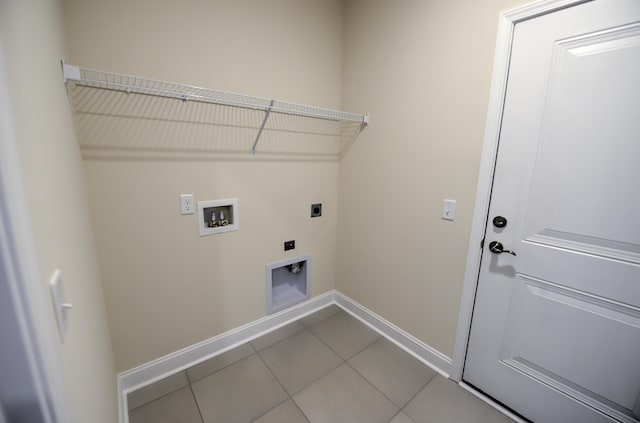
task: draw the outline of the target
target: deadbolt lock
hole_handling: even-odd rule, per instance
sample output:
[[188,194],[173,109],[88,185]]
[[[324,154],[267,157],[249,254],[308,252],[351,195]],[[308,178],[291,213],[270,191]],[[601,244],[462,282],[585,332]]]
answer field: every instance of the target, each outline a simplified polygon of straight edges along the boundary
[[497,228],[504,228],[507,224],[507,220],[505,217],[501,216],[495,216],[493,220],[493,225]]

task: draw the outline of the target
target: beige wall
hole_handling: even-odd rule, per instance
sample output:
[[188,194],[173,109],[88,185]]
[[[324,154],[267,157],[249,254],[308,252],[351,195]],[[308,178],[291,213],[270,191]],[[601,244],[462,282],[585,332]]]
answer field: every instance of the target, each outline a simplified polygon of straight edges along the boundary
[[[488,100],[499,12],[525,4],[522,0],[451,1],[447,0],[408,0],[398,1],[346,0],[343,108],[369,111],[372,123],[340,162],[337,289],[359,302],[446,355],[452,356]],[[440,220],[443,198],[458,200],[455,222]]]
[[[89,194],[117,366],[123,371],[266,315],[266,291],[265,264],[310,252],[312,259],[312,296],[334,289],[337,217],[338,163],[332,162],[293,161],[271,156],[272,161],[252,160],[203,160],[184,157],[192,134],[186,125],[183,132],[157,134],[172,152],[152,161],[119,149],[120,160],[97,158],[88,147],[84,152]],[[185,2],[69,0],[65,2],[70,63],[86,67],[115,71],[337,109],[341,103],[342,53],[342,1],[302,0],[189,1]],[[177,196],[184,193],[194,193],[196,201],[238,197],[241,230],[218,235],[199,237],[196,216],[180,216]],[[131,131],[121,125],[115,132],[101,131],[101,143],[137,143],[158,146],[152,134],[158,125],[132,136],[145,123],[133,122]],[[96,122],[80,129],[84,143],[91,144]],[[323,217],[309,219],[311,203],[323,202]],[[296,250],[283,253],[283,241],[296,239]],[[246,143],[231,132],[227,143]],[[162,102],[150,101],[143,106],[160,109]]]
[[[40,0],[0,1],[0,38],[5,56],[15,129],[18,141],[26,193],[41,271],[47,279],[42,281],[42,289],[49,298],[47,280],[56,268],[61,269],[67,298],[74,306],[70,314],[70,326],[65,343],[59,347],[67,393],[71,401],[74,422],[117,422],[116,375],[90,218],[82,165],[67,97],[61,77],[60,59],[64,53],[60,5],[56,1]],[[52,307],[50,331],[57,331]]]
[[[85,149],[87,177],[118,370],[124,370],[265,315],[264,264],[293,255],[281,252],[281,241],[295,237],[299,253],[310,252],[314,257],[313,296],[335,287],[445,354],[452,354],[488,97],[499,12],[524,4],[522,0],[458,1],[390,1],[352,0],[323,2],[285,0],[279,1],[208,2],[193,0],[187,3],[65,0],[70,62],[78,65],[347,110],[370,112],[373,121],[339,163],[221,161],[192,160],[170,155],[160,160],[142,160],[134,154],[121,160],[98,159]],[[195,217],[177,215],[177,195],[192,191],[198,200],[239,197],[241,231],[204,238],[197,236]],[[451,223],[440,219],[443,197],[458,201],[457,220]],[[313,222],[307,216],[310,202],[325,202],[325,217]]]

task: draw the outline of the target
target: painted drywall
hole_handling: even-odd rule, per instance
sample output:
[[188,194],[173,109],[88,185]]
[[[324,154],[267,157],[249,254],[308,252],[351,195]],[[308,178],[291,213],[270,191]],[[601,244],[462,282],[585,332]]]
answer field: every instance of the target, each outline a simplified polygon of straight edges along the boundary
[[[479,2],[439,0],[405,0],[392,2],[381,0],[347,0],[345,10],[343,105],[344,109],[365,109],[372,115],[371,124],[340,162],[338,248],[336,288],[444,354],[452,356],[486,115],[499,13],[524,4],[522,0],[487,0]],[[444,198],[457,200],[456,221],[440,220]]]
[[[94,156],[90,148],[83,149],[96,232],[118,369],[124,370],[262,316],[265,310],[264,264],[293,255],[281,252],[281,241],[296,237],[299,251],[314,254],[313,296],[335,287],[448,356],[452,354],[482,140],[499,12],[524,4],[521,0],[461,1],[366,1],[324,2],[296,1],[190,2],[177,5],[141,1],[131,2],[65,1],[70,62],[84,66],[324,106],[371,113],[372,123],[358,138],[337,167],[334,163],[198,160],[177,155],[146,161],[133,154],[109,160]],[[197,200],[239,197],[242,230],[214,237],[198,238],[195,217],[177,215],[177,195],[191,191]],[[443,198],[458,200],[456,222],[440,220]],[[308,202],[325,202],[324,220],[307,220]]]
[[[197,130],[207,125],[183,125],[159,131],[173,116],[166,108],[181,108],[182,102],[140,99],[139,113],[154,109],[159,115],[144,122],[110,116],[104,121],[116,127],[108,132],[97,122],[86,123],[87,113],[77,114],[92,214],[117,366],[120,372],[170,353],[266,315],[266,264],[310,252],[312,257],[311,296],[334,289],[338,198],[338,164],[311,156],[304,160],[291,160],[285,155],[255,156],[235,154],[231,159],[192,152],[208,140]],[[277,0],[155,2],[151,0],[127,1],[70,0],[64,1],[69,51],[68,61],[72,64],[336,109],[341,103],[343,5],[341,1]],[[196,215],[180,216],[178,195],[192,192],[196,201],[238,198],[240,230],[200,238]],[[210,134],[209,142],[226,148],[245,147],[253,142],[240,131]],[[105,113],[119,110],[121,98],[91,97],[109,103]],[[310,219],[310,205],[323,202],[323,217]],[[295,238],[297,249],[284,253],[283,242]],[[190,116],[202,116],[195,105]],[[93,142],[101,144],[99,155]]]
[[[48,280],[56,268],[61,269],[67,300],[75,306],[70,312],[70,325],[65,343],[58,345],[66,391],[71,404],[74,422],[117,422],[116,374],[90,217],[82,164],[67,97],[61,77],[60,59],[64,52],[61,8],[58,2],[46,0],[0,1],[0,33],[11,97],[12,116],[19,148],[20,160],[34,238],[41,272],[47,279],[41,282],[44,295],[49,298]],[[50,331],[57,332],[52,306],[48,311],[51,319]]]

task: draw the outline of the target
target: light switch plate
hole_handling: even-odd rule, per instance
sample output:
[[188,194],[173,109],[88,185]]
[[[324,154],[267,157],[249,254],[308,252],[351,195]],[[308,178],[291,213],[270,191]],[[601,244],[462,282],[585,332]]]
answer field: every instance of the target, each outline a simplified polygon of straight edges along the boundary
[[442,219],[446,220],[453,221],[455,220],[456,204],[456,200],[445,199],[443,200]]
[[56,269],[53,274],[49,283],[53,305],[56,317],[59,334],[61,342],[64,343],[69,324],[68,313],[72,306],[72,305],[66,302],[63,283],[61,277],[61,273],[59,269]]

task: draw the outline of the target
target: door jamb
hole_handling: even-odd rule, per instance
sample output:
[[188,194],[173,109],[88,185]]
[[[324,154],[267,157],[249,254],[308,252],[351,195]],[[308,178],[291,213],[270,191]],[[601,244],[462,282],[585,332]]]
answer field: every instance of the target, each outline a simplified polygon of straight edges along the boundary
[[466,265],[450,375],[450,379],[461,382],[468,343],[482,252],[480,246],[485,234],[498,147],[511,53],[512,42],[515,25],[520,22],[559,10],[574,6],[592,0],[541,0],[500,14],[492,78],[481,158]]
[[1,374],[12,376],[0,380],[0,391],[6,390],[12,394],[0,399],[0,423],[7,422],[13,418],[45,423],[72,422],[71,409],[64,382],[64,376],[51,322],[51,304],[48,300],[46,287],[42,281],[40,264],[37,259],[34,237],[30,227],[18,150],[18,140],[15,133],[3,49],[0,41],[0,302],[3,306],[4,319],[0,323],[2,336],[0,352],[10,357],[0,364]]

